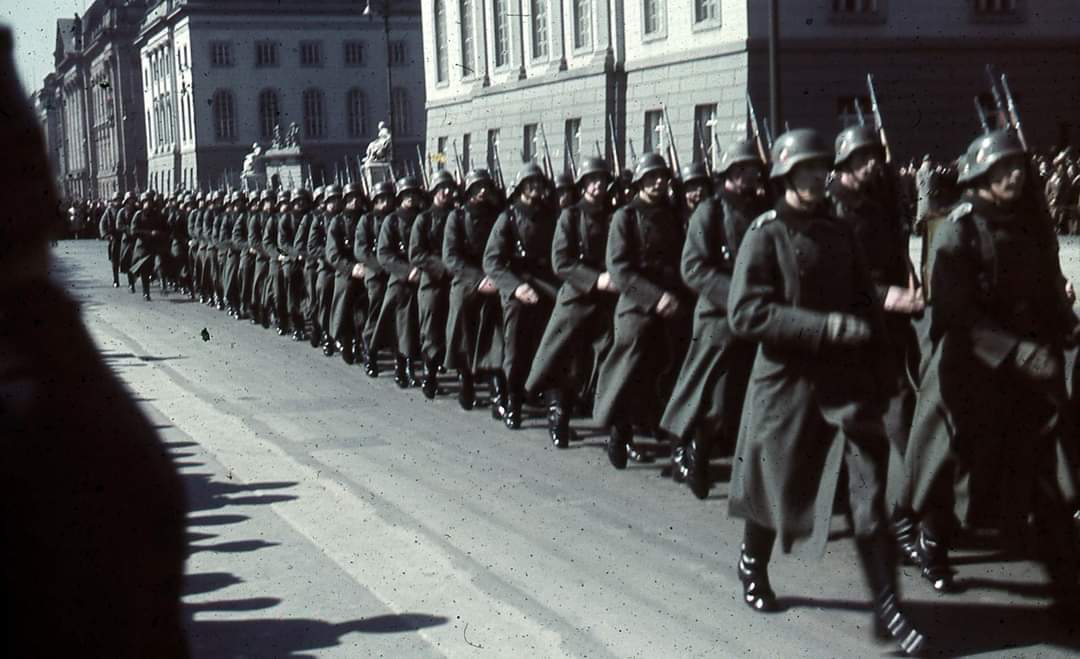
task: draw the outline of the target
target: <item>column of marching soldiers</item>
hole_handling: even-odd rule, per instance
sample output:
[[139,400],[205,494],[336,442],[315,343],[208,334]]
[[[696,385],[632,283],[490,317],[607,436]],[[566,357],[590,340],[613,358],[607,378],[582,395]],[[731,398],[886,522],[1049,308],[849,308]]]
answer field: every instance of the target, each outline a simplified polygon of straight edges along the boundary
[[786,552],[801,542],[823,555],[833,512],[846,513],[873,604],[875,632],[914,655],[930,646],[897,599],[897,562],[913,563],[938,593],[958,590],[948,552],[986,528],[1008,553],[1036,557],[1046,569],[1056,611],[1074,623],[1077,599],[1077,399],[1067,395],[1063,353],[1080,339],[1070,288],[1060,270],[1054,226],[1032,159],[1011,129],[986,132],[957,160],[957,198],[922,227],[926,255],[918,268],[909,259],[908,229],[897,204],[897,181],[878,130],[854,125],[830,143],[812,129],[792,129],[777,138],[769,154],[751,139],[728,145],[713,173],[697,162],[676,173],[659,153],[643,154],[632,172],[614,173],[603,159],[585,158],[573,179],[526,163],[505,191],[485,169],[471,170],[460,183],[446,170],[435,173],[426,189],[415,176],[366,188],[358,183],[246,195],[240,192],[115,198],[100,220],[117,287],[124,272],[149,300],[151,277],[202,302],[357,364],[375,378],[392,358],[394,380],[401,389],[419,385],[427,399],[441,395],[439,373],[455,373],[461,409],[478,405],[477,388],[487,389],[491,416],[511,430],[520,428],[526,402],[546,405],[550,440],[561,449],[576,439],[570,420],[588,417],[607,430],[606,453],[615,469],[671,453],[671,476],[704,499],[711,485],[709,460],[731,456],[730,511],[746,523],[737,569],[746,604],[763,614],[781,608],[766,572],[776,542]]

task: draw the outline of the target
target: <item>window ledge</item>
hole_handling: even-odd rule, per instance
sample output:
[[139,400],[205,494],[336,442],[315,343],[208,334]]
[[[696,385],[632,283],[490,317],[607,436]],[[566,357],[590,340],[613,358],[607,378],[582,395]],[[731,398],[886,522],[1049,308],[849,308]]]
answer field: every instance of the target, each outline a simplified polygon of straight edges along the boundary
[[643,34],[641,40],[642,43],[651,43],[665,40],[668,36],[666,30],[660,30],[656,32],[649,34]]
[[692,32],[696,33],[717,30],[722,28],[722,19],[711,19],[708,20],[693,22],[691,26]]

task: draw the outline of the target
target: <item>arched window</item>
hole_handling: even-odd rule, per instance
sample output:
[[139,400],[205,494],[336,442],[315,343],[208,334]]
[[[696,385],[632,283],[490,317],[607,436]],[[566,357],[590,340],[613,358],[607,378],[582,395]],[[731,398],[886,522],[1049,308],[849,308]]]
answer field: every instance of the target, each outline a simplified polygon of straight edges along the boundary
[[409,103],[407,91],[403,88],[399,87],[395,87],[392,92],[392,109],[393,113],[392,132],[396,135],[406,135],[410,134],[409,107]]
[[475,72],[474,19],[474,0],[459,0],[459,5],[461,32],[461,52],[463,68],[462,76],[467,78],[473,76]]
[[366,106],[364,94],[359,88],[353,88],[348,91],[346,99],[347,108],[348,134],[350,138],[358,138],[366,135]]
[[435,51],[436,81],[443,82],[448,79],[447,44],[447,31],[446,0],[434,0],[434,29]]
[[316,139],[324,137],[325,131],[324,111],[323,94],[321,90],[315,89],[309,89],[303,92],[303,110],[304,132],[305,137]]
[[267,89],[260,92],[258,99],[259,124],[260,130],[260,137],[264,139],[272,139],[274,127],[279,124],[279,105],[277,92],[272,89]]
[[214,122],[215,141],[232,141],[236,139],[236,129],[234,99],[232,93],[227,90],[217,90],[213,96],[212,103]]

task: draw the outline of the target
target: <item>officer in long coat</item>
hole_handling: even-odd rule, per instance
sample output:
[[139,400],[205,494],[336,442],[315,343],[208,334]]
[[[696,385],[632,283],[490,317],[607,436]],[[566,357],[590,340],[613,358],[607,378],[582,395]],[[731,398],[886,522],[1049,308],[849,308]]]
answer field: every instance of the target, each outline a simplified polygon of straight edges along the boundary
[[302,341],[306,339],[304,310],[305,289],[304,272],[305,255],[302,244],[298,244],[298,238],[302,237],[299,230],[304,220],[313,207],[311,193],[304,189],[298,189],[293,193],[291,211],[279,216],[277,230],[277,246],[283,257],[282,262],[283,290],[288,322],[292,329],[292,338],[296,341]]
[[669,396],[691,335],[691,297],[679,275],[679,262],[685,236],[678,217],[666,202],[671,176],[668,166],[658,154],[646,153],[636,163],[632,182],[637,192],[629,203],[614,213],[607,244],[606,265],[619,292],[617,304],[612,349],[600,369],[593,419],[610,430],[607,449],[609,460],[616,469],[624,469],[630,456],[638,461],[652,459],[638,452],[633,443],[634,424],[656,429]]
[[373,346],[375,331],[384,300],[388,278],[388,274],[379,262],[377,255],[377,244],[383,223],[396,206],[396,191],[392,182],[384,181],[375,185],[372,191],[372,205],[370,211],[363,214],[357,224],[354,245],[356,261],[362,265],[364,286],[366,293],[367,307],[362,334],[363,355],[366,373],[370,378],[379,376],[378,351]]
[[547,182],[541,169],[534,163],[529,163],[518,173],[511,195],[511,203],[499,216],[492,229],[484,253],[484,271],[499,290],[503,314],[503,370],[506,380],[506,402],[503,420],[505,427],[514,430],[520,428],[526,380],[554,305],[559,283],[551,265],[551,248],[556,218],[543,201]]
[[442,258],[442,251],[446,221],[452,209],[457,185],[451,174],[445,170],[439,170],[432,178],[430,185],[432,205],[418,216],[410,236],[409,259],[413,266],[420,269],[421,275],[417,298],[423,359],[422,394],[432,400],[438,391],[438,371],[446,353],[446,332],[450,284],[450,274]]
[[[915,279],[915,269],[909,257],[908,237],[897,207],[893,184],[885,168],[885,156],[876,129],[870,126],[853,126],[841,132],[835,139],[834,175],[828,188],[832,214],[849,226],[862,250],[874,285],[874,302],[884,311],[887,342],[891,358],[886,364],[890,369],[885,392],[890,401],[884,418],[886,431],[892,446],[890,461],[890,489],[897,491],[915,403],[915,387],[920,359],[919,343],[911,317],[922,312],[924,303],[921,289]],[[904,506],[892,511],[894,531],[904,555],[909,561],[914,558],[916,532],[910,512]]]
[[505,410],[499,403],[502,393],[502,318],[497,286],[483,271],[483,253],[492,229],[502,207],[495,183],[486,169],[469,171],[465,180],[465,204],[451,213],[447,219],[442,250],[442,258],[452,278],[449,294],[445,367],[457,371],[460,385],[458,401],[463,410],[471,410],[475,403],[475,381],[483,373],[492,373],[494,403],[492,407],[493,417],[500,421]]
[[412,229],[423,202],[423,189],[420,180],[412,176],[404,176],[396,184],[398,208],[387,216],[380,230],[376,251],[378,262],[388,274],[387,287],[372,343],[372,349],[396,348],[395,381],[400,388],[417,386],[413,370],[413,360],[420,356],[417,292],[421,271],[409,262],[408,247]]
[[1004,541],[1018,543],[1025,535],[1029,516],[1034,516],[1040,556],[1049,573],[1056,605],[1075,613],[1079,598],[1076,546],[1068,521],[1077,500],[1075,465],[1070,460],[1074,440],[1065,438],[1064,346],[1074,344],[1079,336],[1078,322],[1065,293],[1051,221],[1041,209],[1022,145],[1011,132],[998,131],[977,138],[967,150],[958,178],[966,190],[936,234],[930,257],[932,310],[930,335],[933,347],[920,388],[906,461],[910,506],[922,518],[918,548],[924,575],[939,592],[951,590],[953,583],[947,552],[956,520],[964,527],[986,526],[1000,528]]
[[731,144],[722,154],[718,170],[721,180],[719,194],[700,203],[690,217],[688,231],[681,258],[681,275],[688,288],[698,296],[694,311],[692,339],[660,426],[679,439],[685,448],[680,464],[677,447],[673,459],[673,476],[686,478],[694,495],[704,499],[711,486],[708,465],[711,455],[719,454],[718,448],[733,449],[755,348],[753,344],[735,337],[727,320],[727,305],[735,259],[744,236],[751,222],[768,208],[768,201],[760,189],[765,167],[754,143],[742,141]]
[[131,264],[128,277],[138,277],[141,281],[143,297],[146,301],[150,301],[150,278],[154,272],[158,256],[167,237],[167,228],[161,213],[156,207],[152,193],[146,192],[141,196],[142,207],[134,214],[129,231],[130,237],[134,244]]
[[355,363],[355,355],[363,350],[359,345],[366,314],[366,297],[363,281],[363,266],[357,260],[354,245],[357,224],[363,212],[364,202],[363,186],[359,183],[350,183],[343,188],[344,209],[329,220],[326,242],[326,260],[334,270],[335,277],[330,318],[327,330],[345,362],[350,365]]
[[552,240],[551,260],[555,275],[562,280],[551,317],[546,326],[526,383],[526,389],[532,393],[543,393],[548,406],[548,429],[550,439],[557,448],[567,448],[571,437],[569,404],[576,392],[592,390],[600,363],[610,349],[617,290],[607,269],[605,259],[611,214],[607,193],[611,178],[606,163],[598,158],[590,157],[583,160],[576,182],[582,193],[581,201],[561,211]]
[[814,130],[798,129],[779,136],[773,148],[770,178],[784,186],[775,208],[755,220],[740,246],[729,293],[728,318],[735,335],[758,344],[745,402],[729,492],[732,515],[746,520],[744,542],[737,568],[746,603],[756,611],[776,610],[777,602],[768,580],[767,563],[777,536],[786,552],[797,542],[806,542],[817,555],[823,555],[841,472],[846,470],[849,502],[857,552],[874,601],[874,625],[879,635],[891,635],[906,653],[920,652],[926,641],[899,608],[895,565],[884,505],[885,476],[889,446],[881,419],[884,407],[877,367],[885,331],[880,307],[873,304],[874,288],[857,242],[848,227],[829,215],[825,185],[834,152]]
[[263,229],[263,246],[268,258],[267,282],[263,304],[266,314],[273,314],[278,336],[285,336],[291,330],[287,299],[288,295],[284,264],[288,256],[287,246],[280,242],[279,225],[292,214],[293,196],[291,191],[285,191],[278,197],[276,211],[268,214]]
[[99,222],[99,235],[102,239],[107,240],[107,256],[111,264],[113,288],[119,288],[120,256],[122,239],[117,226],[118,216],[122,208],[123,197],[118,190],[110,200],[110,204],[104,211]]

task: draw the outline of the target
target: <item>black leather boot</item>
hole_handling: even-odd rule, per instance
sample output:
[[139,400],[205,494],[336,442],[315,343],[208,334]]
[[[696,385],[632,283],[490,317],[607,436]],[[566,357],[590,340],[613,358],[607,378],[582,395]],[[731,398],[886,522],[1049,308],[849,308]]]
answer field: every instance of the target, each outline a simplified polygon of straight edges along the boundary
[[764,613],[778,612],[779,606],[776,596],[771,587],[767,572],[767,558],[754,556],[747,551],[746,544],[742,544],[737,570],[739,579],[743,587],[744,602],[754,611]]
[[343,342],[337,342],[336,345],[341,354],[342,360],[347,364],[352,366],[355,362],[355,358],[353,348],[353,340],[347,340]]
[[935,591],[942,593],[956,592],[954,573],[950,566],[947,547],[940,539],[936,538],[924,527],[920,532],[917,544],[917,560],[920,567],[922,576],[930,582]]
[[463,410],[468,411],[473,409],[475,402],[475,390],[473,376],[468,370],[459,370],[458,376],[460,387],[458,393],[458,399],[459,405]]
[[497,372],[492,375],[491,384],[491,414],[493,419],[499,421],[503,420],[506,414],[507,397],[505,377],[501,372]]
[[571,434],[570,423],[570,416],[562,402],[561,398],[558,394],[554,394],[549,397],[548,420],[548,428],[549,436],[553,444],[558,448],[563,449],[568,448]]
[[709,467],[710,451],[711,443],[705,433],[700,431],[695,431],[685,450],[686,479],[690,489],[697,499],[702,500],[706,499],[711,488],[711,481]]
[[626,448],[626,452],[629,459],[635,462],[643,464],[647,464],[655,462],[655,456],[640,450],[634,444],[631,432],[631,438],[627,443]]
[[421,390],[424,396],[429,399],[434,399],[438,392],[438,365],[434,360],[424,359],[424,368],[421,386]]
[[412,378],[410,371],[411,366],[408,357],[399,353],[395,360],[395,371],[394,378],[395,382],[399,388],[406,389],[410,387]]
[[927,643],[925,636],[917,630],[901,609],[896,583],[896,561],[893,542],[886,532],[883,531],[868,537],[856,537],[855,541],[857,552],[865,578],[873,599],[873,627],[875,635],[881,639],[893,639],[905,655],[916,655],[926,649]]
[[918,540],[918,528],[914,521],[912,511],[902,508],[897,508],[894,512],[890,523],[900,560],[906,565],[919,565]]
[[687,477],[686,452],[686,443],[679,439],[672,448],[671,459],[670,475],[674,482],[679,483],[685,482]]
[[367,349],[365,353],[365,371],[366,375],[373,378],[378,376],[380,372],[378,361],[378,355],[376,350]]
[[633,432],[630,425],[616,424],[610,427],[606,448],[609,460],[613,467],[620,470],[627,467],[628,453],[627,449],[633,437]]
[[329,337],[327,335],[326,340],[322,341],[323,354],[328,357],[332,357],[337,347],[337,343]]
[[507,403],[505,413],[503,419],[504,425],[511,430],[517,430],[521,428],[522,414],[522,402],[524,397],[520,392],[512,391],[507,395]]

